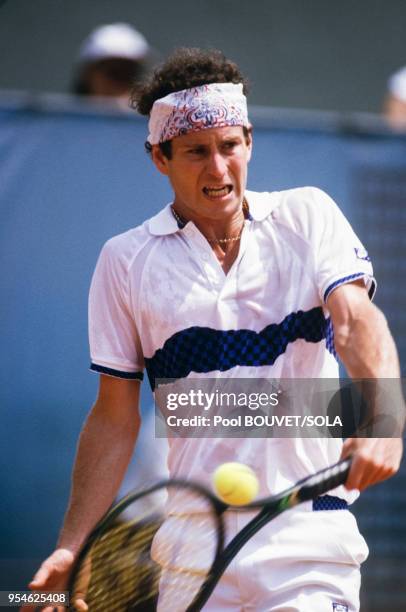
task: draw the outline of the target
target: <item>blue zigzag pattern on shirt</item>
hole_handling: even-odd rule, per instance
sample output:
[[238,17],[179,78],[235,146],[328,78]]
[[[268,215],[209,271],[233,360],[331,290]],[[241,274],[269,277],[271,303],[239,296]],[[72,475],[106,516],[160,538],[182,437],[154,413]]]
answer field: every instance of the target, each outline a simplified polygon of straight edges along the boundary
[[334,330],[332,322],[330,317],[326,319],[326,347],[329,352],[335,357],[337,357],[337,354],[335,349],[334,338]]
[[[316,307],[308,311],[300,311],[289,314],[279,324],[270,324],[259,332],[246,329],[236,330],[217,330],[206,327],[193,326],[176,333],[165,342],[162,348],[157,350],[152,358],[145,358],[145,363],[152,390],[154,390],[156,379],[163,378],[178,379],[183,378],[192,372],[205,373],[216,371],[226,371],[236,366],[255,366],[272,365],[280,355],[284,353],[289,343],[302,338],[308,342],[316,343],[328,337],[329,320],[325,318],[321,307]],[[326,347],[331,351],[331,346]]]

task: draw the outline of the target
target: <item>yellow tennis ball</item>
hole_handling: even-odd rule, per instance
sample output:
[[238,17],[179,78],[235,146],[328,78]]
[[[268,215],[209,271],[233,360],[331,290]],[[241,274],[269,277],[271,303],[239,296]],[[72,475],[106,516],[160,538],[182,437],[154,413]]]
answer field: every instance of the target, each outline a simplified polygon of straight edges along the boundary
[[219,498],[226,503],[232,505],[244,505],[249,503],[255,498],[258,493],[259,487],[259,482],[253,470],[249,467],[243,464],[235,462],[229,462],[221,465],[216,469],[213,475],[213,481],[214,489]]

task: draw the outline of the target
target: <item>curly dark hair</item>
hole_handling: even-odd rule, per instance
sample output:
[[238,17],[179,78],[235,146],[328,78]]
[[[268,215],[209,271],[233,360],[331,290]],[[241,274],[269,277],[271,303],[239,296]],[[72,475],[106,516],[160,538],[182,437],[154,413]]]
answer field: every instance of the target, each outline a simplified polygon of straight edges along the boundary
[[[137,110],[142,115],[149,115],[153,105],[156,100],[174,92],[211,83],[242,83],[244,94],[248,93],[248,83],[235,63],[227,59],[221,51],[215,49],[183,48],[177,48],[162,65],[158,66],[149,80],[142,84],[137,83],[131,94],[131,107]],[[171,140],[160,144],[160,148],[165,156],[170,159],[171,155]],[[147,141],[145,145],[147,152],[151,152],[151,146]]]

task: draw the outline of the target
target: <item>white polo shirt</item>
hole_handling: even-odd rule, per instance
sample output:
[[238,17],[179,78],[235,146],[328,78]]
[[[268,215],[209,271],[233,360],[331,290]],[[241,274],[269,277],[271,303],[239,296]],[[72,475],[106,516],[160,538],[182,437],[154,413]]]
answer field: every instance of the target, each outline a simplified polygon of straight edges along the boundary
[[[319,189],[308,187],[272,193],[245,192],[250,212],[242,233],[239,253],[229,272],[225,274],[210,245],[192,222],[179,229],[169,206],[138,227],[113,238],[105,244],[96,267],[90,291],[89,326],[92,369],[113,376],[141,379],[145,367],[153,389],[158,378],[214,377],[263,378],[336,378],[338,374],[331,323],[325,303],[330,293],[342,284],[363,278],[371,296],[375,286],[370,258],[351,227],[330,197]],[[237,439],[174,438],[170,440],[169,474],[208,482],[215,468],[224,461],[240,461],[251,466],[260,477],[261,494],[275,493],[308,474],[338,460],[342,439],[303,438]],[[341,496],[351,500],[351,495],[343,490]]]

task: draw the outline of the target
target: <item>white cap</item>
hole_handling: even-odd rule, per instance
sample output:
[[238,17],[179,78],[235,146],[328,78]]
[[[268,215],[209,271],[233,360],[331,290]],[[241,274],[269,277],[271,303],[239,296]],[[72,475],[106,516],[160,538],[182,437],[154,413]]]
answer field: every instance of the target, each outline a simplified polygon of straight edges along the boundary
[[143,58],[149,52],[149,46],[144,36],[130,25],[123,23],[118,23],[101,26],[96,29],[85,39],[80,48],[79,53],[79,61],[84,62],[95,61],[106,58],[111,58],[115,57],[136,60]]
[[393,74],[390,78],[388,82],[388,87],[390,94],[402,101],[406,103],[406,66],[405,66]]

